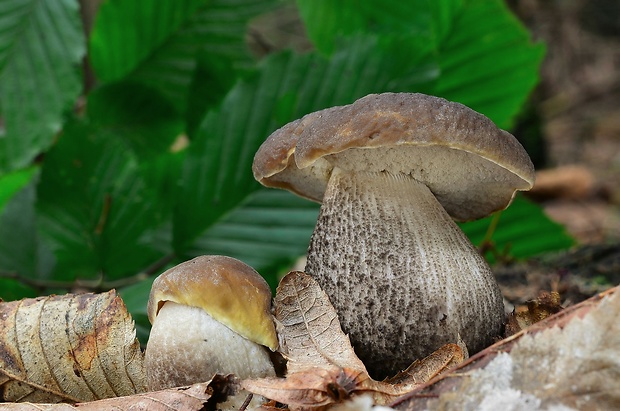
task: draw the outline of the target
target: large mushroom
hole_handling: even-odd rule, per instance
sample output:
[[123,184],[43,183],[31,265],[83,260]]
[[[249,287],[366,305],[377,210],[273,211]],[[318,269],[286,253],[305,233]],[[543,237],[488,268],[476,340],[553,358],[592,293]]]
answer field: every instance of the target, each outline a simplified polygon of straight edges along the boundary
[[534,168],[525,150],[511,134],[498,128],[489,119],[461,104],[422,94],[386,93],[366,96],[349,105],[331,108],[309,114],[275,131],[256,152],[253,165],[254,176],[262,185],[286,189],[322,204],[316,226],[310,241],[306,271],[317,280],[337,310],[344,331],[350,335],[353,346],[373,377],[380,378],[393,374],[446,343],[455,342],[460,336],[471,352],[479,351],[499,335],[504,317],[502,296],[489,266],[453,220],[477,219],[508,206],[517,190],[530,190],[534,180]]
[[274,351],[279,347],[271,310],[271,291],[267,283],[253,268],[234,258],[222,256],[200,256],[171,268],[159,276],[153,283],[148,304],[148,314],[152,327],[145,354],[145,365],[149,390],[156,390],[208,381],[217,373],[224,374],[233,373],[242,379],[275,376],[274,367],[267,349]]

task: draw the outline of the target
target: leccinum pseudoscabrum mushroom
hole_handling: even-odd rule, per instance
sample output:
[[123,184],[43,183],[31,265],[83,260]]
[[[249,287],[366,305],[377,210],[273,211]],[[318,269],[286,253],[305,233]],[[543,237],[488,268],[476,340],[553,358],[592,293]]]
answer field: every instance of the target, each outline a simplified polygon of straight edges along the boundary
[[517,190],[528,190],[533,184],[534,168],[525,150],[511,134],[499,129],[487,118],[463,105],[427,95],[403,93],[387,93],[367,96],[350,105],[317,111],[286,125],[272,134],[255,154],[253,169],[255,178],[264,185],[287,189],[303,197],[322,203],[318,220],[310,242],[306,271],[317,279],[337,310],[344,331],[349,334],[356,351],[375,378],[391,375],[446,343],[455,342],[460,335],[470,351],[475,352],[489,344],[500,331],[504,317],[501,293],[488,265],[454,221],[478,219],[508,206]]
[[275,376],[275,371],[266,347],[273,351],[277,349],[278,343],[271,310],[271,291],[267,283],[255,270],[238,260],[223,256],[201,256],[180,264],[161,274],[153,283],[148,304],[148,314],[152,327],[145,354],[145,364],[149,390],[156,390],[208,381],[217,373],[224,374],[233,373],[242,379]]

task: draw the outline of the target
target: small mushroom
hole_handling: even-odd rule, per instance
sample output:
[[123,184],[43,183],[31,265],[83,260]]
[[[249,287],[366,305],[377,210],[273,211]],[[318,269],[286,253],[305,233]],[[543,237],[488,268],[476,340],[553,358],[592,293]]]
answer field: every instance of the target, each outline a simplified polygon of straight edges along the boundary
[[273,351],[277,349],[278,343],[271,310],[271,291],[267,283],[254,269],[233,258],[222,256],[200,256],[171,268],[156,278],[152,286],[148,306],[148,314],[152,327],[145,354],[145,365],[149,390],[156,390],[208,381],[217,373],[224,374],[235,373],[240,379],[276,376],[267,348]]
[[499,335],[504,319],[502,296],[489,266],[453,220],[477,219],[508,206],[517,190],[528,190],[534,182],[534,168],[525,150],[511,134],[499,129],[487,118],[463,105],[423,94],[386,93],[367,96],[350,105],[331,108],[309,114],[275,131],[263,144],[255,155],[253,169],[255,178],[265,186],[287,189],[303,197],[322,203],[317,223],[310,242],[305,271],[317,280],[337,310],[344,331],[349,334],[354,348],[374,378],[382,378],[393,374],[445,344],[462,338],[471,352],[479,351]]

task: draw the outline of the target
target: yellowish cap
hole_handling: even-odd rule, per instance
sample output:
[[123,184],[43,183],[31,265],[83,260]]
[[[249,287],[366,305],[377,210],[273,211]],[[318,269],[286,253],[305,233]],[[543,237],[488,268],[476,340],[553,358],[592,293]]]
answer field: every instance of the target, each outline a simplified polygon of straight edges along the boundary
[[152,324],[159,310],[167,300],[180,304],[204,309],[213,318],[249,340],[268,347],[273,351],[277,350],[278,342],[271,310],[271,291],[265,279],[251,267],[240,261],[230,257],[213,255],[200,256],[171,268],[157,277],[152,286],[148,304],[148,317]]

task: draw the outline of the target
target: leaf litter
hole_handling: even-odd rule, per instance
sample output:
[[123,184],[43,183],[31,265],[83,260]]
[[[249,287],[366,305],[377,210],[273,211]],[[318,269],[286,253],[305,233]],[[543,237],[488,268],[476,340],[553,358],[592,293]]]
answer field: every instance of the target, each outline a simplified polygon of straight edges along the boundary
[[72,294],[34,298],[0,303],[0,401],[48,403],[92,401],[98,399],[130,395],[147,391],[142,352],[135,336],[134,324],[122,300],[114,291],[100,294]]
[[[327,296],[311,277],[302,272],[291,272],[281,281],[275,300],[275,314],[282,354],[288,363],[285,378],[239,379],[232,375],[217,375],[207,382],[156,392],[145,392],[144,367],[132,320],[116,293],[51,296],[0,304],[0,401],[15,401],[2,404],[3,409],[31,410],[112,409],[153,409],[194,410],[221,407],[222,401],[246,390],[271,400],[261,409],[321,410],[384,409],[386,404],[402,410],[503,409],[508,410],[523,407],[534,410],[620,409],[620,322],[620,298],[614,288],[601,300],[560,311],[559,299],[552,293],[543,294],[513,314],[514,334],[467,361],[467,352],[461,340],[445,346],[384,382],[372,380],[340,327],[337,315]],[[463,370],[485,357],[487,361],[463,374]],[[447,391],[441,384],[448,380],[459,381]],[[430,387],[439,387],[436,394],[424,394]]]
[[371,395],[374,404],[386,404],[464,360],[467,354],[459,344],[448,344],[426,358],[416,362],[391,380],[379,381],[371,379],[364,365],[355,354],[348,337],[342,330],[336,313],[327,296],[311,276],[299,271],[293,271],[281,280],[275,299],[275,315],[281,352],[287,360],[287,374],[285,378],[266,378],[243,380],[240,385],[247,390],[286,405],[292,410],[324,409],[331,405],[341,403],[361,394]]

